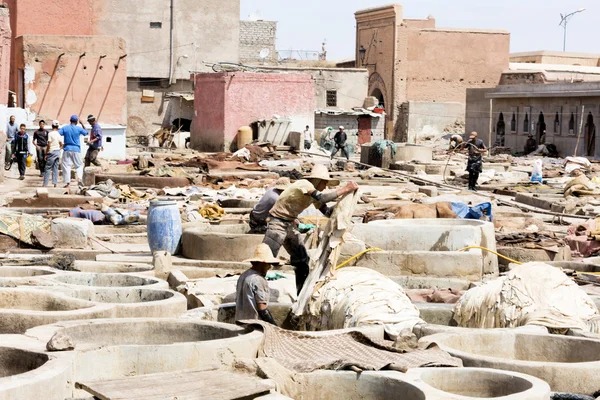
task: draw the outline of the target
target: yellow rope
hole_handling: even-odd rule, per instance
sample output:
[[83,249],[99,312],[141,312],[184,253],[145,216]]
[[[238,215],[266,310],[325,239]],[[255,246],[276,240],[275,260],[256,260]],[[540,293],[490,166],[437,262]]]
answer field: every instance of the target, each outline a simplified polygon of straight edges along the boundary
[[462,252],[469,250],[470,249],[481,249],[492,253],[510,262],[520,265],[522,264],[521,262],[517,261],[502,255],[494,251],[481,246],[469,246],[457,251]]
[[383,249],[377,248],[369,248],[359,253],[342,263],[337,266],[334,270],[337,270],[345,266],[354,260],[367,253],[373,251],[384,251]]

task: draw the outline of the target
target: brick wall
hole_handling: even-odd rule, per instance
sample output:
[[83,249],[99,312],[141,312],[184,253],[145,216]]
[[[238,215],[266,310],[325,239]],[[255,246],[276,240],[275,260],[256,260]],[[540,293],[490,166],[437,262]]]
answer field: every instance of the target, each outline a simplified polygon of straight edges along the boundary
[[269,49],[268,60],[277,59],[276,46],[276,41],[277,21],[240,21],[240,36],[239,57],[241,62],[250,61],[255,61],[260,60],[259,54],[263,48]]

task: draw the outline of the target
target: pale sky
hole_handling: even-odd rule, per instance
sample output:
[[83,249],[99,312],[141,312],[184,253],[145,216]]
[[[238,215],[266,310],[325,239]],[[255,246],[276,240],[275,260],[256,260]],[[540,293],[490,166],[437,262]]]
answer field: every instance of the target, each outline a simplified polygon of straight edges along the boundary
[[[600,23],[600,2],[596,0],[458,0],[405,0],[400,2],[403,6],[403,13],[405,18],[425,18],[430,14],[434,16],[438,27],[502,29],[511,32],[511,52],[517,52],[541,50],[562,50],[563,42],[563,28],[559,26],[560,13],[566,14],[581,8],[587,8],[584,12],[576,15],[569,21],[567,35],[567,51],[600,53]],[[392,1],[372,0],[241,0],[241,20],[248,19],[249,15],[259,15],[260,19],[278,21],[277,50],[299,49],[304,50],[320,50],[323,39],[327,40],[328,60],[336,60],[354,57],[355,29],[354,12],[361,9],[390,4]]]

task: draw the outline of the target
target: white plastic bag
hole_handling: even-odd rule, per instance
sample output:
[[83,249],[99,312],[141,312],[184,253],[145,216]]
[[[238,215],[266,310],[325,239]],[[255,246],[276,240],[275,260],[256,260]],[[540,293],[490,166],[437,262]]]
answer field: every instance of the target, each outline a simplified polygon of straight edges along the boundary
[[532,168],[531,182],[536,182],[541,183],[543,182],[543,178],[542,173],[543,165],[542,160],[539,160],[539,159],[534,161],[533,170]]

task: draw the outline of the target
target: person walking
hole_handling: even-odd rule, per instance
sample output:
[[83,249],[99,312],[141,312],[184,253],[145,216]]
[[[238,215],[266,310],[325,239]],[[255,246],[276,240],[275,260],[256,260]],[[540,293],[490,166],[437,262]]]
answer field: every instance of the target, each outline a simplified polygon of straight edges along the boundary
[[19,180],[24,180],[25,178],[27,158],[29,154],[28,143],[29,138],[26,132],[26,125],[21,123],[19,132],[15,136],[12,145],[12,156],[16,161],[18,165],[19,176],[20,174]]
[[330,178],[327,167],[323,165],[315,165],[310,175],[303,179],[297,181],[282,192],[269,214],[267,229],[263,242],[269,246],[274,256],[278,255],[280,248],[284,247],[291,257],[291,264],[295,269],[296,288],[299,294],[309,273],[309,256],[301,238],[300,233],[297,229],[298,223],[297,218],[302,212],[313,204],[325,215],[329,217],[334,209],[328,207],[327,203],[335,201],[343,195],[358,190],[358,185],[354,182],[349,182],[343,187],[333,190],[322,192],[327,186],[338,186],[341,181]]
[[55,188],[58,183],[60,153],[62,145],[59,132],[59,121],[55,120],[52,123],[52,130],[48,136],[48,141],[46,151],[47,153],[45,166],[43,186],[47,187],[49,182],[50,174],[52,174],[52,182]]
[[18,128],[15,122],[15,116],[11,115],[7,124],[6,131],[7,138],[6,139],[5,163],[10,163],[13,152],[12,145],[17,134]]
[[340,126],[338,132],[334,136],[335,147],[333,152],[331,158],[335,157],[337,153],[341,150],[344,157],[349,161],[349,156],[346,148],[347,136],[345,132],[345,128],[342,126]]
[[72,115],[70,119],[70,124],[60,129],[59,134],[64,138],[63,145],[62,169],[65,188],[69,187],[71,179],[71,168],[74,166],[77,172],[77,180],[79,184],[83,176],[82,162],[80,152],[81,154],[80,136],[87,136],[88,132],[77,124],[79,119],[77,115]]
[[45,127],[45,121],[40,119],[39,124],[39,129],[34,132],[33,139],[33,143],[36,148],[36,153],[39,171],[40,171],[40,177],[44,176],[46,161],[47,150],[48,142],[48,131],[44,129]]
[[288,177],[283,177],[276,180],[274,187],[268,189],[258,203],[253,208],[250,214],[249,224],[251,229],[249,233],[265,233],[267,229],[267,220],[269,216],[269,213],[283,191],[292,184]]
[[265,244],[261,244],[256,247],[253,258],[245,261],[251,263],[252,267],[246,271],[239,277],[236,288],[236,304],[235,321],[254,320],[261,320],[277,326],[275,321],[268,309],[268,305],[270,298],[270,291],[268,283],[266,279],[266,274],[272,267],[281,265],[282,261],[274,257],[269,247]]
[[[86,153],[85,160],[85,167],[88,167],[92,164],[96,166],[101,166],[101,163],[97,159],[98,155],[102,148],[103,144],[103,137],[102,130],[99,123],[97,121],[95,116],[89,115],[87,118],[88,123],[90,123],[91,127],[90,139],[88,142],[88,149]],[[83,122],[81,122],[82,127],[85,129]]]
[[309,126],[306,126],[306,128],[303,134],[304,138],[304,148],[305,150],[309,150],[311,147],[312,143],[314,140],[314,136],[312,131],[311,131]]
[[469,173],[469,185],[468,190],[477,191],[477,183],[480,173],[482,173],[482,154],[486,153],[487,149],[482,139],[478,139],[478,132],[472,132],[469,141],[461,145],[468,148],[468,159],[467,170]]

